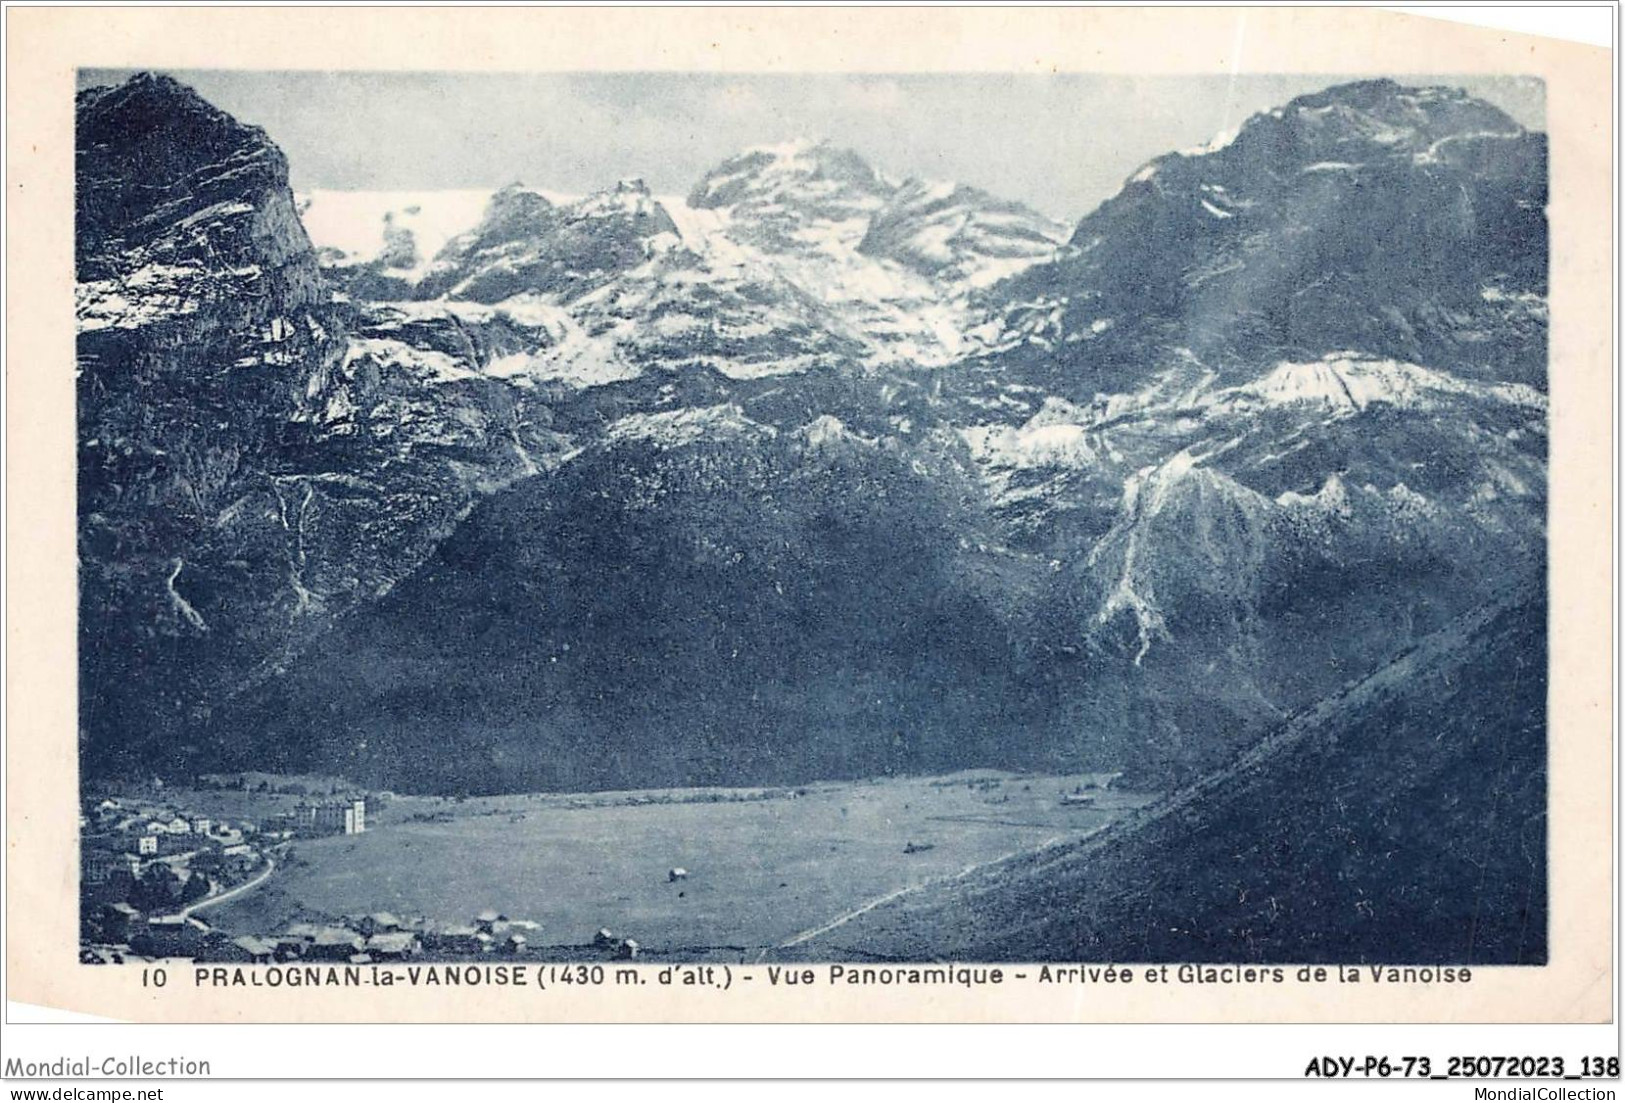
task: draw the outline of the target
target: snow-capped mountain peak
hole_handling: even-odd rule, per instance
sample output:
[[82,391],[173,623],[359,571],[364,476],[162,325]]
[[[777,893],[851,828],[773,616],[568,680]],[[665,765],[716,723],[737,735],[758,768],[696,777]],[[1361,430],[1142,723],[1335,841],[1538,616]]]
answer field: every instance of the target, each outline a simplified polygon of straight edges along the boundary
[[1066,236],[1066,227],[1020,204],[999,199],[971,186],[911,179],[905,182],[873,217],[858,250],[868,255],[889,258],[928,274],[949,276],[980,288],[1041,261],[1051,259]]
[[794,141],[783,145],[759,147],[729,158],[706,174],[689,194],[688,205],[698,209],[727,209],[736,227],[736,236],[771,251],[794,247],[817,238],[833,237],[852,247],[862,238],[869,221],[895,189],[857,153],[823,142]]
[[701,209],[747,205],[763,206],[775,201],[820,206],[828,210],[863,206],[872,209],[894,189],[867,161],[854,151],[836,146],[827,140],[796,139],[782,144],[753,147],[729,158],[706,174],[689,194],[689,205]]

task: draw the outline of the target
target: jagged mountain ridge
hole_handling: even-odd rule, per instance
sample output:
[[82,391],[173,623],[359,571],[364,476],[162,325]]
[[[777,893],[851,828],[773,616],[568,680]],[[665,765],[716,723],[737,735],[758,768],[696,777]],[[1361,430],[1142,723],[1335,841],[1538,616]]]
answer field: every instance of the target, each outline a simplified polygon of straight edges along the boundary
[[1185,349],[1223,375],[1252,372],[1261,361],[1310,359],[1348,349],[1483,378],[1545,385],[1546,140],[1487,104],[1448,88],[1408,89],[1386,80],[1337,87],[1258,115],[1207,148],[1163,156],[1143,167],[1118,194],[1080,222],[1063,254],[1054,263],[1030,269],[992,292],[1004,319],[994,340],[1004,371],[1048,380],[1074,399],[1112,392],[1143,370],[1145,348]]
[[[1516,211],[1514,244],[1478,243],[1481,264],[1422,315],[1409,269],[1370,264],[1336,293],[1340,311],[1299,314],[1287,342],[1253,340],[1249,323],[1207,325],[1209,301],[1180,292],[1193,248],[1264,255],[1346,217],[1340,191],[1315,206],[1278,181],[1323,146],[1252,138],[1256,119],[1229,146],[1154,164],[1200,192],[1212,172],[1238,195],[1299,196],[1289,218],[1201,216],[1245,235],[1143,234],[1186,217],[1133,180],[1047,261],[1052,231],[975,192],[893,184],[848,154],[805,144],[747,154],[717,169],[681,204],[628,184],[576,201],[516,188],[430,260],[408,251],[318,272],[325,344],[282,351],[282,402],[239,417],[271,442],[237,465],[184,536],[153,537],[152,570],[128,577],[129,607],[86,607],[111,621],[130,701],[86,730],[90,746],[122,746],[149,708],[164,718],[144,745],[188,762],[231,753],[339,765],[398,788],[781,778],[980,763],[1107,763],[1178,778],[1235,752],[1281,715],[1361,672],[1484,597],[1483,563],[1540,565],[1545,531],[1544,244],[1519,200],[1544,196],[1544,163],[1516,157],[1471,177],[1490,210]],[[1284,116],[1340,119],[1370,147],[1370,118],[1423,116],[1382,165],[1380,194],[1430,179],[1463,146],[1521,139],[1447,140],[1501,122],[1455,94],[1356,84],[1294,102]],[[491,701],[489,716],[444,730],[421,696],[426,667],[406,664],[422,633],[410,620],[444,627],[433,669],[448,700]],[[650,685],[605,673],[666,640],[681,640],[660,678],[665,710],[627,710]],[[528,678],[549,638],[596,659],[591,679]],[[514,519],[595,517],[608,538],[590,552]],[[160,709],[151,665],[156,648],[176,648],[175,669],[208,671]],[[1500,227],[1472,221],[1406,246],[1433,263]],[[841,560],[822,531],[854,508],[842,481],[876,495]],[[655,566],[690,589],[630,607],[614,580],[638,580]],[[81,371],[103,315],[125,320],[166,299],[81,313]],[[186,564],[175,594],[210,626],[205,639],[160,586],[171,546]],[[1339,273],[1347,257],[1319,249],[1291,270],[1306,286]],[[818,633],[820,663],[787,661],[796,633],[826,622],[864,630]],[[194,421],[206,391],[189,375],[176,377],[175,408]],[[600,630],[581,639],[545,619],[564,607]],[[88,558],[122,572],[129,545],[96,543]],[[925,591],[899,582],[897,564],[934,564]],[[721,661],[744,640],[756,656],[737,679]],[[542,566],[531,543],[548,538],[577,549]],[[148,443],[165,451],[194,428],[157,426]],[[1026,272],[988,286],[981,278],[1005,262]],[[82,454],[100,418],[82,402]],[[510,642],[499,662],[475,661],[496,637]],[[772,678],[774,665],[810,669],[805,682]],[[876,638],[857,609],[898,626]],[[1477,313],[1448,325],[1470,291]],[[706,716],[698,748],[684,715]]]
[[[450,239],[432,259],[404,247],[410,211],[471,210],[462,192],[443,204],[417,196],[401,211],[387,205],[372,214],[382,228],[371,258],[352,249],[336,249],[330,275],[358,296],[370,299],[447,299],[499,303],[514,296],[541,297],[573,318],[610,355],[629,365],[660,366],[677,359],[664,344],[651,351],[618,336],[627,321],[707,348],[692,360],[726,374],[763,371],[774,358],[796,364],[802,343],[741,358],[728,347],[787,326],[777,307],[800,301],[833,307],[811,324],[844,339],[846,363],[882,356],[902,362],[941,363],[957,354],[970,315],[965,301],[974,290],[1052,255],[1066,231],[1038,213],[971,188],[888,181],[856,154],[824,143],[798,142],[748,151],[714,169],[687,197],[654,197],[640,181],[629,181],[571,202],[514,184],[491,195],[478,221]],[[317,195],[306,213],[321,214],[323,204],[349,207],[340,196]],[[356,232],[333,224],[334,239],[354,247]]]

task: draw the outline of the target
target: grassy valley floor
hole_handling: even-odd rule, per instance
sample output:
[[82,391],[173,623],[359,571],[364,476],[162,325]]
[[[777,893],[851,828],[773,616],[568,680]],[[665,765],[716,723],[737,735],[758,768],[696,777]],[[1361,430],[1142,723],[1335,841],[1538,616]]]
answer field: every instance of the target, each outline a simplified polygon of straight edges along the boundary
[[[600,927],[636,939],[651,957],[747,956],[771,948],[823,937],[871,907],[1017,854],[1078,840],[1153,799],[1151,795],[1091,789],[1092,804],[1067,803],[1065,797],[1094,779],[973,771],[940,778],[886,779],[779,789],[664,790],[614,793],[513,795],[465,799],[397,797],[372,813],[367,833],[298,841],[267,883],[210,911],[209,922],[233,934],[270,934],[295,922],[382,911],[444,923],[466,922],[484,908],[542,924],[532,953],[587,945]],[[204,790],[174,795],[189,806],[220,814],[246,815],[275,796]],[[674,867],[689,871],[685,879],[670,880]]]

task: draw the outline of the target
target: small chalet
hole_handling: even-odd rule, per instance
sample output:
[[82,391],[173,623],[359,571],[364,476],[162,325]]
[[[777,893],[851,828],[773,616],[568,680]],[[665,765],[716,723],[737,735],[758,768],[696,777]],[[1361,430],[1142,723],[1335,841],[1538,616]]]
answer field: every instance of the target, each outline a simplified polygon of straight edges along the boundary
[[417,937],[412,932],[397,931],[371,935],[365,942],[365,951],[376,961],[395,961],[404,960],[416,955],[420,949]]
[[267,964],[277,960],[277,945],[272,941],[254,936],[244,936],[228,941],[223,941],[213,949],[212,956],[221,961],[238,962],[257,964]]
[[103,908],[100,919],[101,934],[104,941],[115,943],[127,943],[137,926],[140,916],[138,911],[127,902],[119,901]]
[[171,915],[149,917],[143,930],[134,933],[130,943],[133,950],[152,957],[196,957],[203,949],[211,931],[208,924],[197,918]]
[[319,929],[304,955],[306,959],[317,961],[349,961],[363,950],[364,942],[362,937],[347,928],[330,926]]
[[384,933],[400,931],[405,925],[400,918],[389,912],[377,912],[360,918],[352,925],[363,934],[369,938]]
[[469,925],[428,926],[423,935],[423,947],[426,952],[437,953],[480,953],[484,948],[484,944],[481,940],[481,933],[476,927]]
[[253,962],[257,964],[270,963],[276,959],[277,946],[272,941],[254,936],[245,936],[234,940],[234,944],[248,954]]

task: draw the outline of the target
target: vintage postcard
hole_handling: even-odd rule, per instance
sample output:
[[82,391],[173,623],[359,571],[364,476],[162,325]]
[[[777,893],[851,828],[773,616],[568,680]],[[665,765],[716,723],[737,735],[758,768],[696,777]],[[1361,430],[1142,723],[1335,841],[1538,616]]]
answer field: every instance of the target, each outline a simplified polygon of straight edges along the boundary
[[[1603,1021],[1611,998],[1609,55],[1604,51],[1357,9],[414,10],[290,9],[12,12],[9,362],[8,998],[138,1021]],[[566,43],[538,68],[537,39]]]

